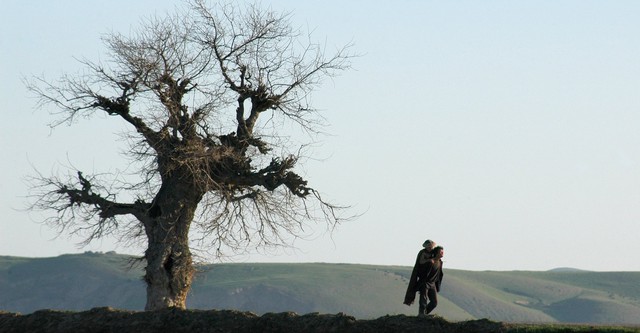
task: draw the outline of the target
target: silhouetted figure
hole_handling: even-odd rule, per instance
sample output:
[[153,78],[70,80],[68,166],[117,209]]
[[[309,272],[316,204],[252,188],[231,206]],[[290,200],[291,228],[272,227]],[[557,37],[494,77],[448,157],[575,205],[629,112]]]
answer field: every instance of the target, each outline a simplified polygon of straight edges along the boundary
[[432,251],[436,244],[433,240],[427,239],[422,245],[423,249],[419,251],[413,268],[411,276],[409,280],[409,284],[405,295],[404,304],[409,305],[413,304],[417,290],[417,280],[418,266],[426,264],[427,261],[433,257]]
[[416,292],[419,292],[419,309],[418,316],[430,314],[437,305],[437,294],[439,291],[443,276],[442,263],[441,259],[444,255],[444,249],[440,246],[431,249],[428,247],[433,247],[436,243],[427,244],[428,241],[422,246],[427,245],[424,249],[419,252],[412,273],[405,297],[404,304],[409,305],[413,304]]

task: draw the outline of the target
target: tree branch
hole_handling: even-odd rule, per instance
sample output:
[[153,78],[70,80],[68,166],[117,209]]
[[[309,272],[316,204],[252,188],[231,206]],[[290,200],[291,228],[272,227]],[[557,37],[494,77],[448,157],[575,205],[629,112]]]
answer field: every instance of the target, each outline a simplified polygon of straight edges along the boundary
[[141,202],[138,202],[133,204],[119,203],[108,199],[98,194],[93,191],[91,182],[83,176],[82,172],[78,171],[77,174],[81,188],[71,188],[65,185],[60,186],[56,192],[58,194],[66,196],[68,199],[68,208],[72,208],[74,206],[84,204],[95,207],[94,208],[102,220],[116,217],[118,215],[129,215],[139,216],[141,213],[141,209],[146,205]]

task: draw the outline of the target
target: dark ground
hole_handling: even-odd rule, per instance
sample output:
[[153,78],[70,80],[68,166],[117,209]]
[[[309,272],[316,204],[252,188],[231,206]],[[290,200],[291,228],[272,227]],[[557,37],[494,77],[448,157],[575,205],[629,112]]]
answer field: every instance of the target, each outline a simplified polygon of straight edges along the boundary
[[[63,333],[129,333],[153,333],[157,332],[188,333],[210,332],[221,333],[285,333],[297,332],[304,333],[323,332],[367,333],[428,332],[449,333],[532,332],[519,325],[494,322],[485,319],[460,322],[449,322],[440,317],[419,318],[414,316],[396,315],[367,320],[357,320],[353,317],[342,313],[336,314],[311,314],[299,315],[292,312],[270,313],[259,316],[253,313],[229,310],[189,310],[171,309],[144,312],[119,310],[106,307],[81,312],[42,310],[26,315],[0,311],[0,333]],[[550,332],[640,332],[636,331],[602,329],[587,326],[579,328],[545,329],[536,328],[535,332],[541,333]]]
[[409,317],[404,315],[386,316],[371,320],[357,320],[353,317],[343,314],[314,314],[298,315],[290,312],[265,314],[261,316],[248,312],[225,310],[183,310],[173,309],[145,312],[116,310],[112,308],[97,308],[82,312],[74,312],[42,310],[26,315],[4,312],[0,312],[0,332],[4,333],[17,332],[38,332],[55,333],[59,332],[92,333],[105,333],[110,332],[119,333],[184,332],[194,333],[201,332],[266,333],[315,332],[346,332],[350,333],[401,332],[505,332],[503,324],[482,320],[454,323],[450,323],[440,317],[428,318]]

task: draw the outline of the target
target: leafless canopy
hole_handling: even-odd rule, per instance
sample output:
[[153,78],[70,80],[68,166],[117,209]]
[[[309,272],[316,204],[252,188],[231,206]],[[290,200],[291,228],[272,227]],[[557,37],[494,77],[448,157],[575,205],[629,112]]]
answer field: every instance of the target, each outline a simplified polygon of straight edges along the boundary
[[119,118],[128,124],[126,157],[132,162],[131,175],[88,175],[76,169],[63,178],[38,175],[34,179],[34,207],[58,213],[47,221],[67,232],[82,233],[88,241],[107,234],[117,234],[127,239],[144,236],[158,209],[159,192],[174,191],[176,204],[197,206],[190,233],[196,246],[220,255],[244,250],[249,246],[277,246],[290,244],[290,237],[301,236],[308,221],[324,221],[331,228],[341,221],[343,208],[327,202],[295,170],[303,143],[295,145],[287,141],[284,124],[292,122],[309,133],[317,133],[323,125],[322,117],[309,103],[309,95],[323,80],[349,68],[352,55],[349,45],[330,51],[291,25],[290,16],[252,6],[242,7],[229,3],[210,7],[204,1],[196,0],[189,3],[188,9],[170,17],[146,19],[134,35],[108,34],[103,40],[110,53],[107,62],[81,61],[86,70],[82,75],[62,77],[57,83],[35,78],[28,86],[40,99],[42,106],[52,106],[57,117],[52,126],[73,123],[76,118],[104,114]]

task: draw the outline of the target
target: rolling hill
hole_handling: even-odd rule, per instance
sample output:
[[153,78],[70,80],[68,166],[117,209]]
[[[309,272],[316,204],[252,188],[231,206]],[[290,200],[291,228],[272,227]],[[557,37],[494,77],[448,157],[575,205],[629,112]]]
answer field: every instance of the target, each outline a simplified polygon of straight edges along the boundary
[[[192,309],[230,309],[254,312],[260,314],[272,312],[321,313],[344,313],[363,319],[399,314],[414,315],[417,311],[417,305],[410,307],[401,304],[412,267],[345,264],[311,263],[279,264],[273,263],[227,263],[200,266],[188,299],[188,307]],[[556,322],[640,325],[640,272],[592,272],[566,269],[543,272],[516,271],[484,272],[445,269],[445,276],[436,313],[452,321],[484,318],[508,322]],[[97,307],[109,306],[121,309],[142,310],[145,302],[145,287],[141,279],[143,267],[131,257],[114,253],[87,253],[49,258],[0,257],[0,310],[12,312],[30,313],[40,309],[51,309],[81,311]]]

